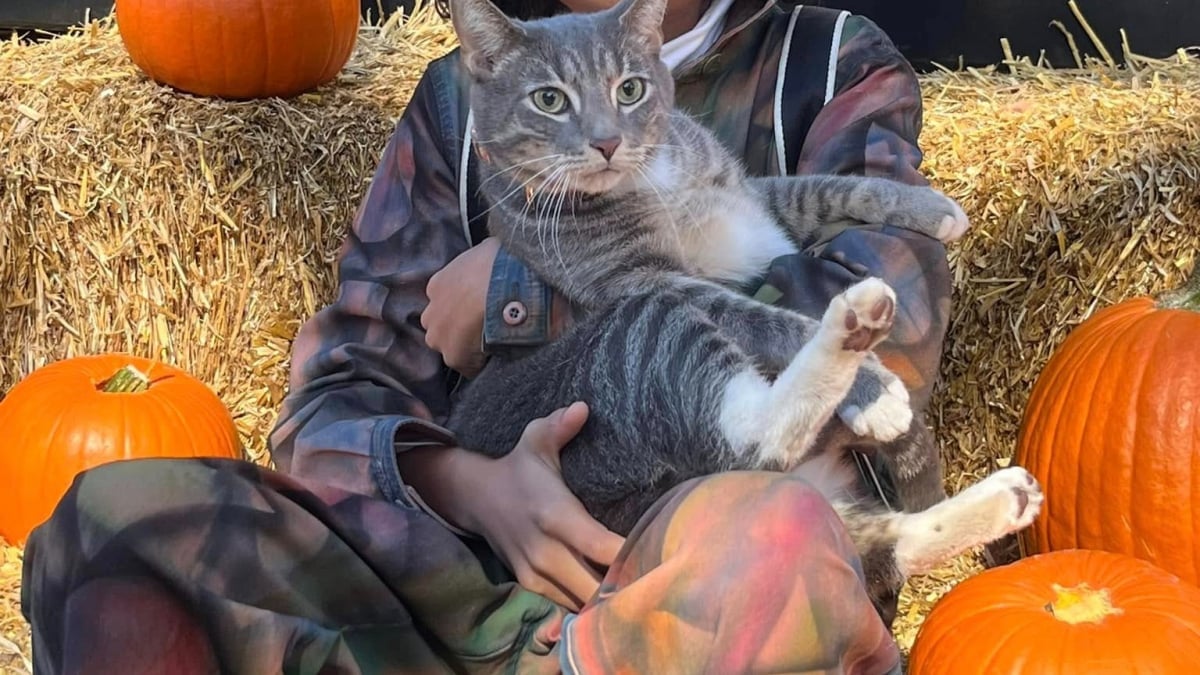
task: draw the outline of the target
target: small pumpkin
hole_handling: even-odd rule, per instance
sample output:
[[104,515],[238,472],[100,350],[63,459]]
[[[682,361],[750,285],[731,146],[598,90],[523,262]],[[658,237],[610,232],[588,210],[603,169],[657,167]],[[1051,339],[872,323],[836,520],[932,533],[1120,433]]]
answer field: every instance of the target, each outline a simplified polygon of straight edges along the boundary
[[1200,584],[1200,267],[1181,289],[1153,297],[1138,297],[1103,309],[1077,327],[1054,353],[1034,384],[1019,433],[1015,462],[1030,471],[1044,488],[1045,502],[1037,521],[1021,535],[1022,550],[1030,554],[1077,548],[1109,550],[1145,559],[1193,584]]
[[177,367],[143,358],[114,354],[73,357],[37,369],[15,385],[0,402],[0,429],[5,437],[0,445],[0,538],[21,545],[33,529],[48,517],[80,471],[116,460],[159,457],[241,457],[239,436],[227,408],[206,385]]
[[154,81],[192,94],[236,100],[295,96],[331,81],[346,64],[355,46],[359,24],[359,0],[118,0],[115,9],[120,36],[133,62]]
[[909,675],[965,675],[1002,673],[1006,675],[1038,675],[1051,672],[1061,675],[1123,675],[1127,673],[1195,674],[1200,647],[1200,590],[1144,560],[1104,551],[1066,550],[1031,557],[978,574],[958,584],[937,602],[926,618],[913,644],[908,663]]

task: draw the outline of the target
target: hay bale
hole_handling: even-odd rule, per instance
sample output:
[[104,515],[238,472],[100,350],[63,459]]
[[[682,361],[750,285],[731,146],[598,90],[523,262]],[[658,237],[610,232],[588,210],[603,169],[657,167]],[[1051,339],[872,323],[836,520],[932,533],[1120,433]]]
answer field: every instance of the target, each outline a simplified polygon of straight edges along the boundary
[[1194,59],[1149,64],[1132,74],[1096,67],[1084,72],[1018,67],[1014,74],[942,73],[923,79],[929,122],[922,141],[929,157],[924,169],[935,183],[962,203],[974,222],[974,231],[951,252],[956,288],[952,323],[933,416],[943,442],[953,491],[1005,462],[1011,454],[1021,414],[1033,382],[1054,349],[1074,326],[1103,306],[1180,283],[1194,263],[1200,231],[1200,64]]
[[[130,62],[111,19],[90,23],[70,35],[37,44],[0,42],[0,292],[0,396],[36,367],[77,354],[124,350],[173,362],[210,384],[232,412],[251,459],[267,463],[265,440],[285,392],[291,339],[302,321],[333,297],[333,263],[345,231],[385,143],[427,62],[453,48],[453,34],[428,4],[405,20],[398,14],[382,25],[363,26],[355,53],[335,83],[294,100],[226,103],[182,95],[148,81]],[[0,545],[0,673],[28,671],[29,635],[19,610],[20,550]]]
[[19,673],[28,673],[32,672],[30,636],[28,627],[20,613],[20,579],[22,559],[20,550],[14,547],[9,547],[0,542],[0,674]]
[[293,100],[229,103],[182,95],[148,81],[133,66],[110,19],[91,24],[77,34],[34,45],[7,43],[0,55],[0,162],[5,168],[0,209],[0,305],[6,316],[0,331],[0,391],[5,391],[37,366],[80,353],[127,351],[172,362],[210,384],[230,407],[253,459],[264,458],[264,439],[284,393],[290,340],[301,322],[331,298],[334,259],[345,230],[384,145],[427,61],[450,50],[452,34],[431,8],[419,10],[410,21],[364,28],[355,55],[334,84]]
[[[931,419],[942,445],[948,488],[953,493],[1010,462],[1026,401],[1039,372],[1068,333],[1098,308],[1181,283],[1196,261],[1200,243],[1200,60],[1184,56],[1174,61],[1135,60],[1140,66],[1132,71],[1117,71],[1095,64],[1084,70],[1052,71],[1024,62],[1002,70],[936,73],[922,79],[927,125],[922,137],[928,159],[923,169],[935,184],[962,203],[975,229],[950,251],[955,283],[954,309],[940,379],[933,395]],[[910,646],[929,607],[962,578],[981,569],[981,560],[972,554],[951,562],[942,571],[912,582],[902,596],[897,635],[903,647]]]
[[[222,103],[180,95],[146,81],[129,62],[110,21],[92,23],[70,36],[31,46],[10,42],[0,46],[0,280],[0,393],[40,365],[75,354],[122,349],[168,360],[209,382],[233,413],[252,459],[265,463],[265,439],[284,393],[291,340],[301,322],[332,297],[335,254],[375,162],[425,63],[453,47],[450,27],[423,8],[410,20],[363,28],[358,48],[337,83],[291,101]],[[976,229],[951,251],[957,292],[943,375],[935,393],[932,420],[943,440],[949,488],[954,492],[1008,460],[1023,406],[1036,374],[1067,331],[1099,306],[1178,282],[1195,261],[1200,221],[1200,60],[1181,57],[1178,62],[1143,62],[1132,73],[1094,65],[1083,71],[1051,71],[1026,64],[990,72],[940,73],[924,76],[926,171],[937,185],[964,203]],[[28,632],[18,613],[19,550],[0,546],[0,671],[27,672]],[[978,556],[968,554],[905,589],[897,631],[902,647],[910,643],[928,607],[959,580],[981,568]]]

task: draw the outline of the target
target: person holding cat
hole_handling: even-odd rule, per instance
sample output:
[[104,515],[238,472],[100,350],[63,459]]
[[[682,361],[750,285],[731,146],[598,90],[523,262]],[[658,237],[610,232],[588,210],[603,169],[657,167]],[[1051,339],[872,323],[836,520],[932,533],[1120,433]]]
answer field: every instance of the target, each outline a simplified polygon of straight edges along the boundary
[[[27,546],[21,603],[33,629],[35,672],[519,672],[839,672],[866,675],[901,672],[899,651],[887,628],[888,610],[867,594],[864,567],[824,497],[788,473],[735,472],[688,481],[657,501],[624,540],[592,519],[561,481],[558,452],[584,426],[589,409],[581,402],[530,423],[513,452],[495,460],[457,448],[444,426],[459,379],[477,372],[491,352],[546,344],[571,323],[567,306],[539,278],[479,230],[481,206],[472,182],[465,71],[456,52],[430,64],[389,141],[338,261],[338,298],[303,326],[294,345],[291,386],[270,444],[278,472],[240,461],[146,460],[105,466],[84,473]],[[676,104],[714,131],[753,176],[816,173],[877,175],[919,186],[921,98],[914,72],[887,37],[867,18],[819,8],[780,6],[772,0],[669,0],[663,23],[663,59],[676,79]],[[752,293],[819,317],[831,298],[865,276],[883,277],[896,292],[896,325],[878,350],[904,381],[916,410],[926,406],[949,313],[949,276],[944,246],[934,238],[886,226],[820,231],[802,253],[778,258]],[[605,9],[612,0],[504,0],[495,4],[515,19]],[[821,443],[871,445],[834,424]],[[941,486],[906,492],[898,480],[903,505],[935,498]],[[898,444],[929,446],[919,422]]]

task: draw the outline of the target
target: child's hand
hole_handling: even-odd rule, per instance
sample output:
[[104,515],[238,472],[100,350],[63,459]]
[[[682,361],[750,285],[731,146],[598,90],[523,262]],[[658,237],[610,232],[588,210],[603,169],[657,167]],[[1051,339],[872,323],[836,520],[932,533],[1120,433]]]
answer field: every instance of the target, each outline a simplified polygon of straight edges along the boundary
[[561,474],[560,455],[562,447],[579,432],[587,418],[587,405],[577,403],[531,423],[513,451],[503,459],[493,460],[492,472],[472,491],[478,496],[471,529],[485,537],[513,571],[521,585],[575,611],[579,610],[598,589],[601,577],[587,561],[606,568],[614,562],[625,540],[592,518],[564,483]]
[[426,331],[425,341],[429,347],[441,353],[446,365],[468,377],[476,375],[487,360],[481,346],[487,294],[492,267],[500,245],[496,238],[488,238],[476,246],[465,251],[429,279],[426,292],[430,302],[421,316],[421,324]]

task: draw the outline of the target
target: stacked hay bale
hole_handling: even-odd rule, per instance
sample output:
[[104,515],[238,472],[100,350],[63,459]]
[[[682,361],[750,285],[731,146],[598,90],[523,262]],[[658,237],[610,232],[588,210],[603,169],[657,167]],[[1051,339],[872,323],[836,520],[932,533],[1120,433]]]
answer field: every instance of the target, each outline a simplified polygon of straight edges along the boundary
[[453,34],[432,10],[424,10],[406,25],[396,19],[378,28],[366,28],[354,58],[335,84],[292,100],[227,103],[180,94],[151,82],[134,69],[111,22],[92,23],[80,34],[37,45],[6,45],[0,62],[0,130],[4,196],[0,204],[0,307],[6,307],[0,334],[0,391],[6,390],[36,366],[81,352],[128,351],[173,362],[213,386],[232,410],[254,459],[264,457],[263,437],[283,394],[290,341],[300,322],[331,297],[333,263],[341,239],[386,140],[428,60],[449,51]]
[[[1180,285],[1200,256],[1200,60],[1183,54],[1171,61],[1140,61],[1133,71],[1115,71],[1098,63],[1082,71],[1051,71],[1024,62],[992,72],[935,73],[922,79],[926,104],[925,171],[937,185],[961,202],[973,221],[974,231],[950,252],[955,278],[954,311],[931,416],[943,447],[948,488],[953,493],[1010,461],[1027,398],[1042,367],[1069,332],[1097,309],[1127,298]],[[981,567],[978,558],[969,555],[931,576],[913,581],[902,598],[898,637],[907,649],[930,605],[955,583]]]
[[[0,43],[0,343],[0,396],[34,368],[75,354],[128,351],[173,362],[209,384],[230,408],[252,459],[266,463],[265,440],[286,389],[290,342],[301,322],[332,297],[335,254],[374,166],[426,63],[453,48],[453,34],[429,6],[403,22],[399,14],[382,26],[365,26],[352,60],[334,84],[293,100],[225,103],[179,94],[149,81],[132,65],[111,20],[92,23],[71,35],[36,44]],[[29,636],[19,610],[20,551],[0,547],[0,673],[28,670]]]
[[[231,409],[253,460],[266,462],[265,439],[286,389],[290,341],[301,322],[332,297],[335,254],[375,162],[425,63],[453,47],[451,30],[424,8],[410,20],[365,28],[354,57],[335,84],[294,100],[226,103],[187,97],[147,82],[130,63],[110,22],[91,23],[76,34],[36,45],[4,44],[0,55],[0,393],[39,365],[75,354],[122,350],[165,359],[207,381]],[[976,229],[951,251],[956,279],[955,311],[932,419],[943,441],[949,489],[957,490],[1008,460],[1027,395],[1040,368],[1069,330],[1098,306],[1177,283],[1194,263],[1200,236],[1200,60],[1182,57],[1118,72],[1098,65],[1081,72],[1050,71],[1025,64],[995,72],[940,73],[925,77],[927,173],[937,185],[964,203]],[[0,669],[28,670],[28,632],[18,613],[19,551],[5,547],[0,554]],[[907,648],[931,602],[980,563],[968,555],[938,573],[913,582],[903,598],[897,634]]]

